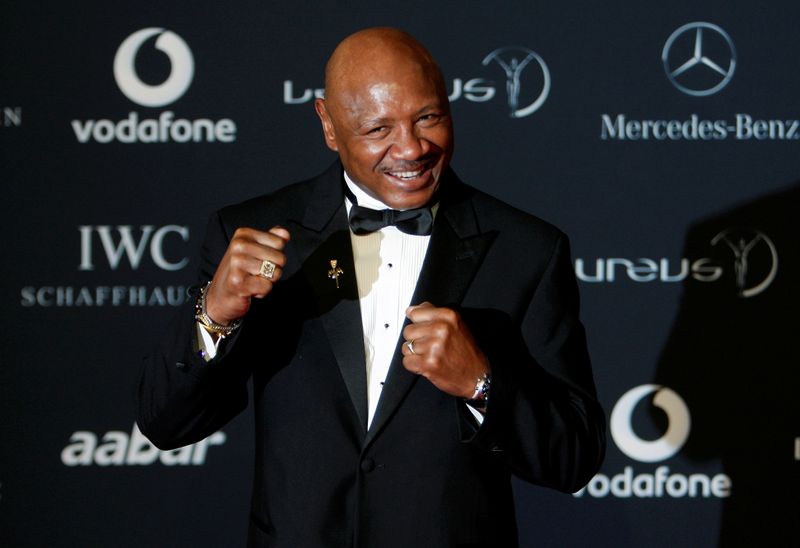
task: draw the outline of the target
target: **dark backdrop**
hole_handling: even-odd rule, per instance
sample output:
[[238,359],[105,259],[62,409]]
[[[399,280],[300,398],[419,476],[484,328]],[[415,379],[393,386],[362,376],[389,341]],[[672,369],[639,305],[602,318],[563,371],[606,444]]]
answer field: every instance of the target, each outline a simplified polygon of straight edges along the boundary
[[[175,2],[17,3],[0,11],[0,153],[3,250],[0,394],[0,544],[8,546],[241,546],[247,519],[252,445],[251,418],[247,411],[202,445],[160,455],[134,429],[134,393],[142,353],[159,334],[193,276],[206,217],[216,208],[318,173],[334,158],[323,143],[311,101],[328,54],[342,36],[377,24],[403,27],[425,43],[441,63],[452,97],[457,145],[453,166],[465,181],[562,227],[572,240],[598,391],[612,423],[607,461],[587,489],[573,496],[515,483],[522,546],[632,546],[797,545],[799,440],[797,320],[800,246],[797,227],[799,175],[800,7],[796,2],[625,2],[411,2],[179,3]],[[164,105],[148,106],[149,93],[122,93],[134,77],[153,87],[188,74]],[[120,84],[113,71],[119,46],[136,31],[155,28],[121,67]],[[162,36],[173,59],[155,47]]]

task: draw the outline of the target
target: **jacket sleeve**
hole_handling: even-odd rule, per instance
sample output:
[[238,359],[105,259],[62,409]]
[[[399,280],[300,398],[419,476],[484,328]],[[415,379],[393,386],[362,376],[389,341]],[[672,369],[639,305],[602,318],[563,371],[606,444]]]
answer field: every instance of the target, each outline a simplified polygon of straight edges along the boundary
[[236,341],[245,325],[229,339],[223,340],[214,359],[207,363],[200,354],[197,338],[194,305],[199,288],[212,278],[217,265],[226,249],[230,238],[218,213],[209,221],[202,250],[198,285],[189,290],[189,299],[179,308],[155,346],[144,358],[138,389],[138,401],[137,422],[141,431],[160,449],[171,449],[197,442],[218,430],[248,405],[247,383],[250,375],[246,360],[236,360]]
[[579,319],[579,300],[577,284],[571,263],[568,238],[559,232],[546,268],[534,290],[520,323],[495,321],[479,342],[492,364],[492,384],[489,404],[483,424],[475,430],[469,440],[503,461],[520,479],[572,493],[583,487],[599,469],[605,454],[605,414],[597,398],[587,347],[585,331]]

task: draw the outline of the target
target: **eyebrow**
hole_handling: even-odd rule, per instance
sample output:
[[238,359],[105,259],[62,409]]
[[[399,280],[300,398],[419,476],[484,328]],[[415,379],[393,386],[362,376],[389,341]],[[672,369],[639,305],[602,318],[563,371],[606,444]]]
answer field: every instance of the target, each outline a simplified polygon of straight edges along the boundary
[[[394,119],[387,117],[379,117],[375,118],[369,118],[359,123],[357,127],[360,129],[369,126],[380,126],[385,125]],[[414,112],[412,116],[417,117],[427,112],[434,111],[443,111],[445,110],[439,103],[433,103],[426,105]]]
[[383,126],[384,125],[391,120],[390,118],[382,117],[380,118],[370,118],[363,121],[359,123],[357,127],[360,129],[367,127]]

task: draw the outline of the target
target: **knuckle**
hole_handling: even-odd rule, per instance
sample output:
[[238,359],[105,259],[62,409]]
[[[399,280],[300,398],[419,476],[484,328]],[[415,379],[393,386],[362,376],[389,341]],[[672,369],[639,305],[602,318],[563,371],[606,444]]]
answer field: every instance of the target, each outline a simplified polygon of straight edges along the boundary
[[237,254],[243,254],[245,250],[246,246],[245,241],[239,238],[235,238],[231,243],[229,247],[232,253]]
[[232,240],[248,241],[252,239],[253,230],[247,227],[238,227],[234,233]]
[[244,261],[241,255],[237,254],[236,254],[231,257],[230,262],[231,267],[235,269],[239,269],[240,270],[244,268]]
[[285,240],[276,235],[272,235],[271,241],[271,245],[276,249],[278,250],[282,250],[285,246]]
[[445,307],[442,311],[442,317],[444,321],[450,323],[455,324],[458,320],[458,314],[453,310]]
[[237,288],[242,286],[244,281],[243,277],[239,274],[233,273],[235,274],[231,274],[228,278],[229,285]]

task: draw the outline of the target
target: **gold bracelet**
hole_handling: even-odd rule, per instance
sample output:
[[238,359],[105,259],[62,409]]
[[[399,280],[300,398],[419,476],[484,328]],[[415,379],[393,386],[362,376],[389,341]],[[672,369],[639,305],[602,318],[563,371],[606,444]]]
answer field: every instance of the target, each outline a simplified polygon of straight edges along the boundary
[[229,326],[219,324],[213,321],[207,313],[206,308],[206,298],[207,292],[213,282],[209,281],[205,286],[200,289],[195,305],[195,320],[200,323],[206,331],[221,338],[225,338],[234,332],[241,324],[241,319],[234,320]]

